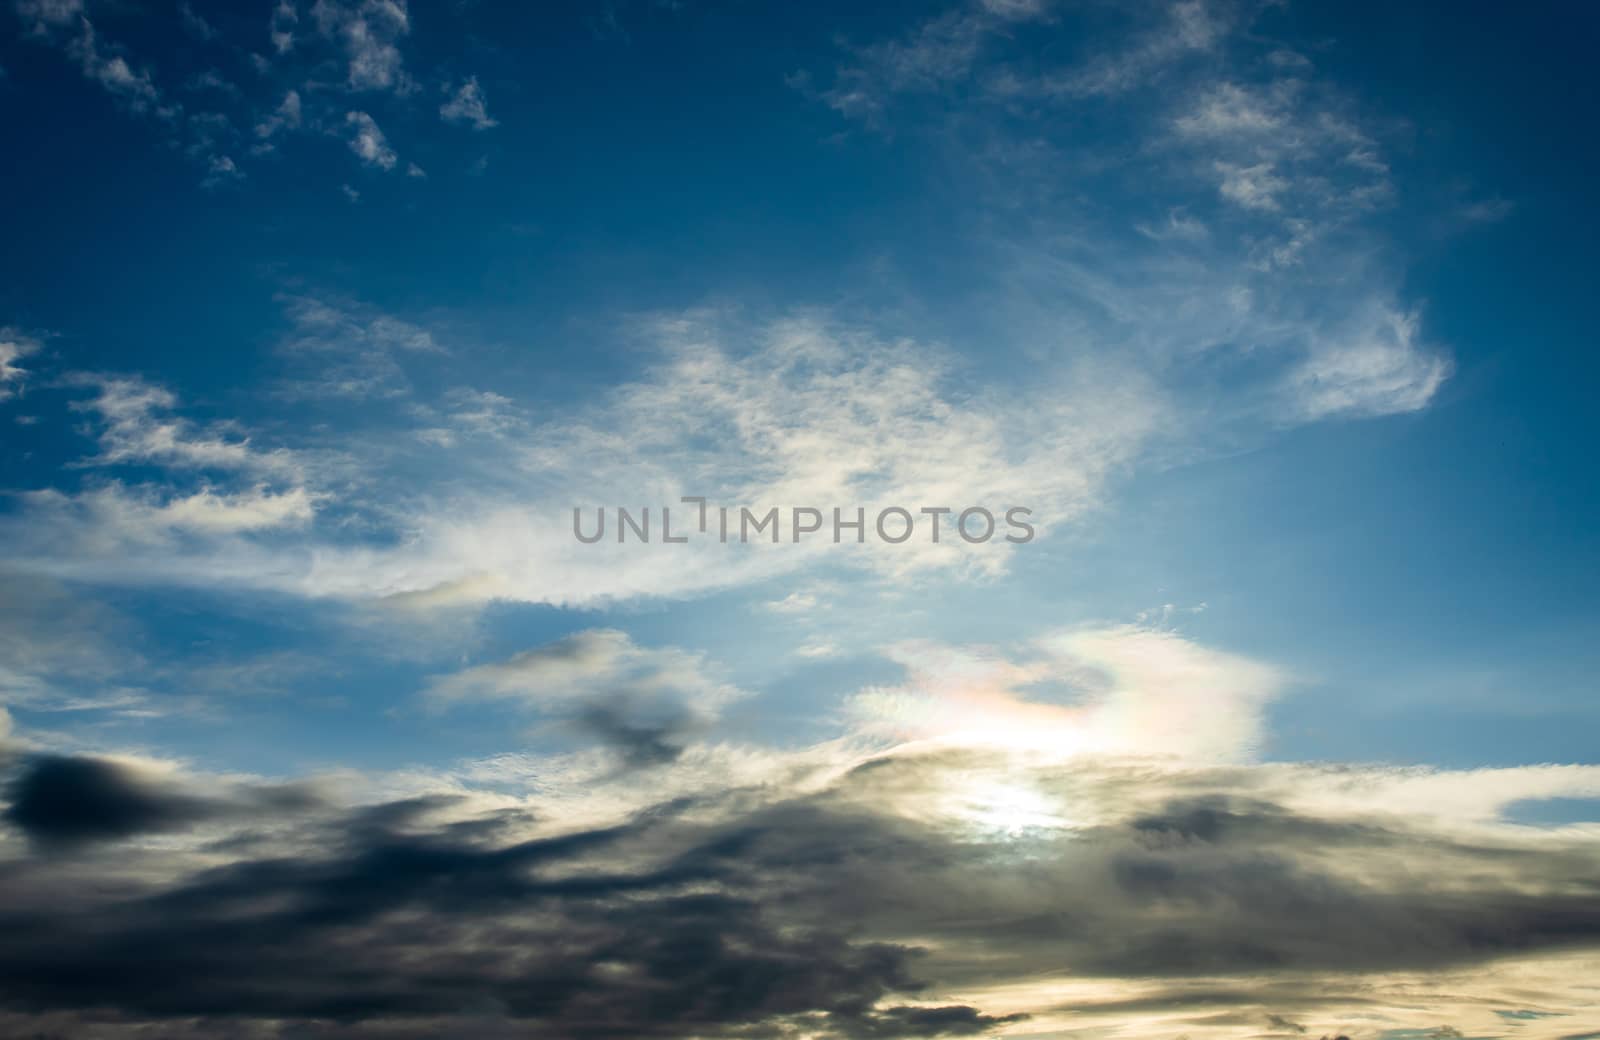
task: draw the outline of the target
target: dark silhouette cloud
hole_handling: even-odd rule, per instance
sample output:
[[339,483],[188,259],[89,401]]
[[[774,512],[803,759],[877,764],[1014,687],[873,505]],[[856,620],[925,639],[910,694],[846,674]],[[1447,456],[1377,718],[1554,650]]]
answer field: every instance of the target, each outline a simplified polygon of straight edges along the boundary
[[5,818],[35,840],[50,843],[67,843],[126,837],[140,833],[179,829],[208,816],[214,808],[204,801],[173,792],[140,778],[132,770],[102,759],[55,756],[43,756],[33,760],[11,786]]
[[293,813],[315,806],[319,801],[308,789],[295,785],[260,786],[236,789],[232,787],[203,795],[188,791],[176,783],[110,759],[40,754],[27,760],[8,787],[4,818],[41,846],[69,847],[91,842],[129,838],[140,834],[179,831],[206,821],[256,813]]

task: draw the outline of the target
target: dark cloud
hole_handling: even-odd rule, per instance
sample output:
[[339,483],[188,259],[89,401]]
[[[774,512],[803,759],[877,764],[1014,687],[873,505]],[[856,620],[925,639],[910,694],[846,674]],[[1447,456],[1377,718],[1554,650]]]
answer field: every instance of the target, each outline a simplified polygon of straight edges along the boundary
[[885,1037],[899,1037],[970,1036],[985,1033],[1000,1025],[1027,1020],[1029,1016],[1021,1013],[1003,1016],[990,1016],[964,1004],[934,1007],[893,1007],[872,1014],[853,1024],[849,1035],[862,1038]]
[[316,798],[299,786],[260,786],[238,795],[198,795],[184,790],[177,785],[118,762],[100,758],[42,755],[27,760],[6,791],[9,803],[3,818],[40,845],[62,847],[127,838],[142,834],[182,830],[205,821],[258,812],[294,812],[316,804]]
[[625,767],[638,768],[669,764],[680,757],[688,737],[700,728],[688,712],[671,705],[648,712],[620,697],[583,706],[576,716],[575,724],[583,732],[599,740],[616,751]]
[[[255,1023],[266,1036],[291,1026],[302,1036],[785,1037],[883,1038],[983,1035],[1018,1016],[939,996],[1047,975],[1165,980],[1170,992],[1071,1008],[1078,1013],[1204,1011],[1208,1022],[1316,1035],[1332,1030],[1304,1012],[1359,972],[1463,966],[1513,954],[1600,946],[1600,891],[1592,849],[1551,839],[1525,845],[1472,841],[1394,819],[1313,818],[1258,797],[1183,793],[1207,778],[1145,779],[1145,804],[1077,829],[1005,836],[893,808],[885,793],[926,783],[935,764],[906,756],[855,771],[817,795],[761,798],[745,792],[664,804],[615,825],[528,836],[534,822],[525,811],[472,813],[464,801],[436,795],[299,819],[266,810],[264,797],[238,791],[204,806],[155,797],[100,761],[36,760],[19,784],[10,819],[32,829],[106,837],[171,828],[209,816],[218,804],[255,804],[257,817],[228,817],[244,834],[198,861],[130,844],[113,868],[94,860],[79,866],[107,883],[60,879],[48,857],[11,860],[0,872],[0,1008],[32,1026],[94,1008],[106,1021],[180,1036],[200,1023]],[[1127,776],[1082,770],[1040,781],[1127,792]],[[70,804],[69,792],[88,792],[87,807]]]
[[90,758],[42,756],[28,764],[9,790],[10,803],[4,818],[35,840],[48,843],[74,843],[92,840],[121,838],[143,833],[180,829],[209,816],[214,809],[207,802],[161,788],[113,762]]
[[884,995],[921,989],[908,969],[914,951],[893,943],[856,942],[827,924],[799,926],[709,867],[716,857],[671,857],[653,869],[610,871],[597,866],[597,854],[626,856],[663,823],[650,821],[497,847],[477,845],[454,835],[402,833],[389,825],[414,816],[415,804],[360,814],[338,856],[260,858],[204,872],[169,890],[104,905],[9,912],[0,921],[0,971],[12,1006],[35,1010],[108,1006],[135,1020],[217,1016],[340,1022],[449,1016],[486,1008],[507,1019],[541,1023],[542,1035],[580,1037],[705,1035],[795,1016],[818,1016],[842,1035],[938,1035],[956,1032],[959,1022],[874,1013]]

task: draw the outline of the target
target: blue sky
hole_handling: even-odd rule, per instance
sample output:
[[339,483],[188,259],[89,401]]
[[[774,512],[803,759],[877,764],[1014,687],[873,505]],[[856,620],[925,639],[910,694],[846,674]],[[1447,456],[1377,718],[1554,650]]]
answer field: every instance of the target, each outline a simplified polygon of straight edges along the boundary
[[[1550,864],[1594,862],[1600,522],[1590,291],[1594,15],[1573,4],[1513,12],[1487,5],[979,2],[945,5],[430,4],[369,0],[229,4],[16,0],[0,32],[0,117],[8,139],[0,286],[0,756],[12,774],[4,853],[21,878],[71,855],[89,872],[135,849],[159,884],[183,892],[202,869],[247,871],[249,815],[293,788],[316,805],[273,832],[325,865],[364,816],[411,798],[442,799],[430,841],[492,816],[507,843],[607,827],[689,798],[725,828],[806,800],[855,804],[858,766],[907,774],[871,797],[894,829],[925,824],[958,846],[1061,848],[1096,827],[1150,833],[1111,777],[1137,765],[1172,806],[1215,797],[1351,829],[1382,804],[1402,842],[1484,884],[1469,850],[1491,845]],[[1166,968],[1036,951],[992,978],[900,919],[874,919],[865,941],[934,943],[924,996],[754,1008],[724,1021],[685,1017],[679,1036],[779,1027],[795,1035],[1244,1035],[1235,1026],[1375,1036],[1446,1027],[1535,1040],[1576,1035],[1594,1001],[1573,965],[1596,933],[1505,939],[1530,982],[1502,993],[1472,921],[1435,922],[1451,955],[1386,958],[1371,931],[1344,937],[1348,958],[1303,959],[1297,936],[1259,940],[1300,983],[1222,958],[1215,978],[1258,989],[1226,1022],[1183,1011],[1193,981],[1143,995]],[[580,545],[570,534],[573,507],[678,507],[685,494],[733,507],[1029,507],[1040,535],[1030,543]],[[105,1006],[128,1028],[199,1007],[40,986],[6,1027]],[[1473,1002],[1337,1004],[1328,978],[1443,993],[1442,971],[1485,972]],[[128,827],[56,826],[27,807],[83,777]],[[630,1035],[495,996],[496,1015],[564,1035]],[[338,1033],[322,1010],[231,1011]],[[998,794],[970,812],[947,794],[946,773]],[[1097,810],[1065,811],[1061,792],[1081,780]],[[410,1006],[371,1019],[427,1031]],[[1550,893],[1582,885],[1550,866]]]

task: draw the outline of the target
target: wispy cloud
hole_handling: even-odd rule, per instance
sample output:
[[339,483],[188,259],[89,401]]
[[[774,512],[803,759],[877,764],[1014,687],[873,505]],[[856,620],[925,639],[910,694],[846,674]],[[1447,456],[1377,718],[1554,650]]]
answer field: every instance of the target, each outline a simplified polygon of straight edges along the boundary
[[674,760],[696,731],[710,724],[727,704],[744,695],[717,675],[702,657],[671,648],[656,649],[637,646],[626,633],[612,629],[591,629],[495,663],[478,665],[431,681],[428,696],[439,706],[470,699],[501,699],[515,701],[544,716],[565,721],[578,731],[617,749],[625,764],[652,765]]
[[225,426],[204,427],[174,413],[179,401],[170,390],[135,377],[83,376],[76,381],[94,388],[95,396],[77,406],[99,419],[98,440],[101,452],[87,463],[100,466],[134,463],[154,463],[178,469],[236,470],[271,476],[294,476],[300,470],[291,455],[285,450],[257,451],[246,437],[230,437]]
[[1314,420],[1336,415],[1369,416],[1412,412],[1425,408],[1450,373],[1450,361],[1420,341],[1418,316],[1380,308],[1354,316],[1343,328],[1335,330],[1289,377],[1289,399],[1298,419]]
[[269,36],[274,49],[279,54],[284,54],[293,47],[295,38],[294,34],[299,21],[298,11],[292,0],[278,0],[271,13],[269,25]]
[[444,354],[445,350],[430,330],[355,301],[326,296],[283,294],[280,299],[292,328],[279,344],[279,351],[294,369],[308,372],[285,383],[284,390],[289,396],[308,398],[381,398],[405,395],[409,386],[403,362],[404,358]]
[[438,109],[444,121],[468,123],[476,130],[487,130],[499,124],[488,115],[484,95],[475,77],[470,77],[452,92],[447,86],[448,100]]

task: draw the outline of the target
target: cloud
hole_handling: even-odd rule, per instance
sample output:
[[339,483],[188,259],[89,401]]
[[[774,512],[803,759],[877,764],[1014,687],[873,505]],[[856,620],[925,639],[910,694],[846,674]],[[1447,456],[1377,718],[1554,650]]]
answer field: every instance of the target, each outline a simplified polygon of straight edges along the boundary
[[[1027,506],[1042,538],[1102,506],[1112,477],[1166,443],[1203,451],[1205,431],[1190,428],[1185,404],[1151,381],[1135,353],[1080,360],[1037,372],[1027,386],[985,387],[962,382],[963,357],[931,345],[881,340],[868,331],[807,313],[755,325],[719,311],[661,317],[642,326],[659,360],[603,396],[533,422],[508,396],[458,387],[419,396],[412,368],[445,352],[430,330],[347,300],[301,294],[283,298],[292,326],[281,355],[304,374],[283,384],[283,393],[305,401],[354,398],[406,402],[399,431],[413,453],[397,453],[394,433],[341,438],[334,465],[328,445],[260,450],[226,424],[199,426],[177,415],[171,393],[136,380],[101,379],[99,396],[84,406],[104,420],[95,466],[154,461],[172,469],[237,475],[230,484],[165,491],[159,499],[117,498],[132,516],[248,532],[257,517],[288,531],[333,491],[338,513],[394,540],[353,546],[313,522],[296,538],[269,543],[225,538],[133,548],[123,537],[98,542],[127,551],[113,561],[83,549],[64,560],[40,547],[41,527],[32,527],[33,567],[84,576],[102,567],[122,580],[216,583],[417,608],[499,600],[592,605],[641,596],[684,597],[833,563],[893,581],[938,574],[979,579],[1004,573],[1018,548],[997,538],[981,545],[918,538],[906,544],[722,544],[705,537],[686,545],[578,543],[570,530],[574,504],[669,507],[680,530],[697,518],[683,495],[705,495],[711,507],[810,505],[822,509],[987,505],[997,517],[1012,506]],[[1207,310],[1172,305],[1174,286],[1084,261],[1097,308],[1128,315],[1152,352],[1177,357],[1212,338],[1221,350],[1243,346],[1280,361],[1268,382],[1238,388],[1236,401],[1206,404],[1292,423],[1344,415],[1388,414],[1426,404],[1447,371],[1410,322],[1385,322],[1383,305],[1353,312],[1338,323],[1288,308],[1276,313],[1234,290],[1239,307],[1217,309],[1216,267],[1195,263],[1196,284],[1175,287]],[[430,471],[415,452],[446,451],[471,439],[473,458]],[[38,517],[60,514],[61,499],[35,495]],[[1030,264],[1030,277],[1055,276],[1063,265],[1050,259]],[[1101,331],[1106,343],[1128,342],[1114,324]],[[306,483],[315,458],[320,482]]]
[[[103,44],[89,18],[79,16],[76,20],[79,32],[66,42],[67,54],[77,61],[84,76],[97,83],[137,113],[150,113],[169,122],[177,119],[181,111],[176,106],[167,105],[147,69],[136,69],[116,46]],[[36,25],[48,31],[66,23],[42,19]],[[41,6],[64,10],[66,6],[47,4]]]
[[171,531],[187,531],[202,534],[227,535],[303,524],[313,517],[314,498],[303,486],[276,492],[261,484],[238,492],[223,492],[207,487],[188,495],[169,495],[147,488],[132,492],[119,483],[111,483],[69,496],[51,490],[28,493],[24,499],[42,515],[55,513],[57,535],[77,527],[99,539],[113,533],[133,543],[152,541]]
[[6,844],[0,912],[0,1026],[76,1031],[88,1007],[102,1035],[211,1035],[219,1028],[298,1028],[326,1037],[456,1035],[929,1037],[1088,1030],[1143,1040],[1235,1040],[1242,1029],[1315,1036],[1450,1029],[1495,1036],[1507,1009],[1538,1007],[1529,1038],[1552,1040],[1595,1009],[1586,985],[1600,946],[1593,877],[1595,826],[1525,827],[1504,820],[1518,800],[1600,793],[1600,769],[1574,765],[1470,771],[1259,762],[1254,722],[1284,681],[1276,669],[1160,631],[1113,627],[1062,631],[1005,648],[904,646],[894,652],[909,671],[899,694],[960,709],[852,716],[844,738],[786,750],[703,742],[705,734],[654,729],[608,710],[616,691],[695,697],[720,687],[702,659],[670,648],[643,648],[618,631],[593,630],[436,680],[436,696],[505,698],[562,711],[613,746],[598,769],[550,755],[408,778],[402,795],[377,776],[343,789],[195,775],[161,762],[120,756],[28,755],[17,762],[0,818],[27,842]]
[[1185,137],[1219,140],[1241,137],[1252,137],[1264,141],[1288,129],[1289,117],[1285,110],[1296,91],[1295,81],[1284,81],[1283,86],[1275,92],[1264,95],[1228,81],[1217,85],[1200,97],[1193,109],[1178,117],[1174,124],[1178,132]]
[[72,25],[83,15],[83,0],[17,0],[14,7],[18,15],[34,34],[41,35]]
[[303,118],[303,107],[301,97],[296,90],[288,90],[277,108],[270,114],[258,121],[255,126],[255,133],[262,141],[266,141],[283,129],[299,129]]
[[164,788],[135,768],[104,760],[50,756],[35,759],[12,785],[4,818],[32,838],[45,843],[69,843],[97,839],[123,838],[142,833],[181,828],[204,818],[208,810],[205,802]]
[[[895,646],[890,656],[908,671],[903,684],[872,686],[850,698],[846,715],[860,732],[905,741],[1030,751],[1053,761],[1083,755],[1150,756],[1204,762],[1246,761],[1252,758],[1263,733],[1261,712],[1285,687],[1286,677],[1258,663],[1201,647],[1171,632],[1130,626],[1068,630],[1044,635],[1009,653],[993,648],[951,648],[912,641]],[[1041,683],[1053,687],[1048,700],[1037,695]]]
[[[60,573],[81,572],[84,563],[115,581],[126,562],[144,553],[179,559],[198,544],[234,544],[242,537],[303,527],[312,520],[322,495],[307,484],[307,460],[285,448],[260,450],[231,423],[198,424],[175,413],[180,403],[169,390],[137,378],[70,374],[66,385],[92,388],[95,395],[72,406],[93,418],[88,430],[95,434],[98,452],[76,463],[76,468],[96,471],[71,491],[43,488],[13,493],[22,508],[4,519],[17,556],[40,554],[57,559]],[[104,475],[105,469],[156,467],[157,474],[133,485]]]
[[317,804],[306,789],[290,787],[239,787],[220,793],[215,789],[203,794],[188,787],[167,767],[139,760],[53,755],[40,755],[29,758],[9,787],[4,819],[40,846],[49,849],[184,830],[207,821],[243,816],[264,810],[275,812],[302,811]]
[[[1584,985],[1600,939],[1592,882],[1593,833],[1441,821],[1373,800],[1321,811],[1307,807],[1331,775],[1318,767],[1157,767],[1097,757],[1039,763],[999,751],[924,746],[835,758],[843,768],[821,786],[739,789],[712,781],[692,801],[660,801],[620,776],[644,807],[614,824],[541,828],[542,796],[507,804],[436,793],[335,810],[258,806],[223,822],[233,836],[194,852],[126,841],[118,858],[75,856],[78,877],[120,875],[118,886],[75,885],[70,898],[49,898],[63,851],[11,860],[0,917],[0,969],[10,981],[3,1004],[25,1024],[94,1006],[103,1033],[204,1034],[218,1023],[304,1026],[328,1037],[527,1033],[566,1037],[807,1035],[827,1038],[976,1035],[1005,1028],[1113,1030],[1134,1040],[1188,1036],[1212,1040],[1291,1021],[1311,1035],[1454,1027],[1478,1036],[1537,990],[1541,1010],[1582,1017],[1594,1008]],[[101,843],[171,825],[173,808],[79,765],[62,788],[93,796],[64,803],[66,820],[87,814]],[[1048,809],[1040,825],[996,827],[964,810],[976,790],[1004,817],[1026,795]]]
[[98,466],[151,463],[177,469],[237,471],[276,477],[293,477],[299,473],[299,464],[283,449],[264,452],[254,449],[247,437],[230,438],[226,426],[201,427],[186,419],[170,414],[179,405],[172,391],[136,377],[76,376],[76,382],[96,389],[96,396],[74,407],[95,415],[100,423],[98,438],[100,452],[87,464]]
[[214,187],[225,182],[237,180],[244,177],[243,173],[230,157],[213,155],[207,163],[208,173],[206,179],[201,183],[207,187]]
[[[1070,328],[1071,349],[1035,348],[1047,357],[1078,356],[1117,342],[1140,352],[1154,370],[1203,358],[1231,375],[1217,384],[1228,397],[1197,401],[1193,382],[1173,389],[1168,418],[1181,429],[1198,407],[1227,425],[1255,423],[1264,416],[1304,423],[1341,415],[1382,415],[1425,408],[1451,371],[1448,351],[1423,337],[1415,304],[1400,299],[1399,251],[1376,215],[1396,199],[1380,128],[1306,63],[1274,58],[1251,32],[1249,11],[1232,5],[1186,2],[1156,7],[1154,20],[1136,15],[1131,31],[1095,35],[1100,56],[1062,58],[1053,23],[1049,46],[1038,46],[1025,21],[1001,31],[990,12],[961,6],[885,44],[858,49],[823,99],[893,130],[929,134],[958,157],[945,175],[967,186],[985,220],[1008,230],[979,239],[997,284],[971,307],[996,314],[995,328],[1013,336],[1057,337]],[[1068,106],[1103,128],[1098,143],[1054,133],[1051,107]],[[913,106],[900,96],[936,87],[944,92],[939,106]],[[1265,371],[1260,383],[1242,375],[1241,358]],[[1135,215],[1118,228],[1106,220],[1107,211]],[[1159,79],[1165,89],[1141,94],[1136,90]],[[1116,125],[1106,126],[1102,111],[1117,112]],[[1030,214],[1020,232],[1014,214]]]
[[[971,72],[987,39],[1012,23],[1040,16],[1042,4],[985,4],[959,7],[922,22],[901,38],[854,49],[853,61],[837,70],[831,86],[819,93],[822,100],[845,117],[876,123],[897,93],[937,91],[952,82],[962,80]],[[792,82],[809,90],[810,76],[802,74]]]
[[279,352],[295,367],[306,372],[285,384],[284,391],[295,398],[392,398],[406,395],[411,387],[404,360],[447,353],[430,330],[355,301],[334,297],[303,294],[282,294],[279,298],[292,329],[278,344]]
[[446,88],[449,98],[439,109],[441,117],[448,122],[468,122],[476,130],[485,130],[498,125],[497,121],[488,116],[482,91],[475,76],[469,77],[452,93]]
[[1181,0],[1161,9],[1164,16],[1157,25],[1142,31],[1120,49],[1094,56],[1078,68],[1033,79],[1009,75],[997,80],[996,89],[1001,96],[1032,96],[1061,99],[1108,97],[1128,93],[1161,78],[1171,66],[1187,58],[1213,50],[1232,26],[1231,5],[1195,0]]
[[[882,126],[898,95],[928,93],[964,86],[995,101],[1083,99],[1121,95],[1161,78],[1171,66],[1191,55],[1212,50],[1231,26],[1226,5],[1187,0],[1161,7],[1155,24],[1072,68],[1028,72],[1006,61],[1014,37],[1024,34],[1030,23],[1045,25],[1054,22],[1054,4],[1021,0],[1014,2],[984,2],[959,6],[922,22],[900,38],[852,49],[852,60],[837,70],[830,85],[817,95],[841,115]],[[809,89],[810,77],[803,74],[793,82]]]
[[186,32],[202,42],[208,42],[216,39],[221,34],[187,2],[179,3],[179,13],[181,22]]
[[350,132],[349,148],[367,165],[377,167],[387,171],[393,169],[397,161],[397,155],[389,145],[384,133],[371,116],[364,112],[352,111],[345,116]]
[[99,704],[128,707],[140,701],[140,692],[129,688],[130,680],[144,665],[138,653],[128,649],[128,627],[125,619],[115,611],[77,595],[58,582],[21,572],[5,571],[0,579],[0,703],[30,710],[68,710],[80,705]]
[[1290,75],[1251,86],[1224,80],[1204,89],[1193,106],[1172,121],[1178,140],[1198,156],[1208,156],[1223,198],[1246,209],[1287,214],[1285,219],[1339,224],[1389,199],[1394,190],[1377,141],[1343,111],[1343,104]]
[[[1350,103],[1301,68],[1267,61],[1233,9],[1188,3],[1162,7],[1107,46],[1129,83],[1169,79],[1173,90],[1108,89],[1068,96],[1007,99],[995,93],[996,62],[1015,72],[1013,44],[1057,15],[1036,5],[966,5],[853,54],[880,99],[922,89],[948,91],[949,176],[971,192],[979,233],[960,241],[975,274],[951,304],[982,327],[948,343],[910,334],[897,319],[819,308],[746,313],[733,306],[643,316],[619,331],[639,344],[642,363],[618,384],[535,413],[511,379],[488,395],[437,364],[438,341],[427,328],[337,296],[307,292],[284,298],[292,329],[282,342],[279,396],[303,404],[368,401],[361,430],[330,413],[339,435],[303,433],[296,460],[339,455],[347,479],[305,484],[317,517],[258,530],[283,536],[208,538],[178,554],[158,542],[108,567],[102,558],[38,559],[31,566],[83,576],[104,568],[127,580],[215,584],[428,610],[502,600],[591,606],[645,597],[681,598],[830,566],[878,580],[995,579],[1025,550],[1002,542],[887,545],[578,545],[570,530],[573,506],[673,508],[674,522],[692,515],[685,494],[730,507],[905,508],[1028,507],[1044,540],[1105,508],[1125,473],[1234,451],[1298,423],[1415,411],[1432,401],[1451,370],[1447,349],[1426,336],[1419,303],[1402,298],[1399,255],[1374,214],[1393,190],[1379,143]],[[1120,106],[1105,150],[1056,139],[1034,104]],[[339,129],[365,163],[395,171],[402,163],[369,114],[349,111]],[[1067,181],[1127,205],[1084,208]],[[216,486],[215,494],[253,495],[260,479]],[[1030,373],[1013,381],[994,349]],[[209,438],[192,430],[178,464]],[[806,636],[819,653],[839,642]],[[241,519],[264,504],[244,499]]]
[[1314,420],[1337,416],[1360,417],[1390,415],[1417,411],[1426,407],[1452,370],[1448,360],[1420,342],[1419,316],[1378,308],[1354,317],[1344,329],[1333,332],[1290,376],[1288,390],[1297,419]]
[[19,360],[37,352],[40,348],[39,341],[11,327],[0,327],[0,402],[15,397],[27,376],[27,370],[16,364]]
[[519,702],[540,713],[572,722],[577,730],[615,749],[627,766],[659,765],[674,760],[694,733],[711,722],[726,705],[744,694],[718,677],[700,656],[673,649],[654,649],[637,646],[626,633],[612,629],[590,629],[499,662],[481,665],[432,680],[428,695],[439,705],[473,699],[505,699]]
[[1219,189],[1223,197],[1247,209],[1274,211],[1281,209],[1278,196],[1289,187],[1289,182],[1275,173],[1272,164],[1260,163],[1249,167],[1245,167],[1219,162],[1216,166],[1221,179]]
[[[455,387],[407,414],[419,422],[406,439],[434,450],[469,436],[481,445],[472,465],[451,464],[420,497],[413,460],[395,455],[390,437],[342,438],[336,451],[348,476],[340,511],[411,531],[390,548],[326,544],[315,527],[299,543],[187,545],[178,557],[153,550],[118,558],[113,569],[125,581],[140,573],[172,580],[224,581],[341,598],[442,602],[439,596],[592,603],[641,595],[680,596],[803,568],[828,554],[886,576],[937,572],[999,574],[1014,546],[998,537],[978,546],[948,537],[911,543],[723,545],[708,537],[666,553],[659,544],[579,544],[571,532],[573,503],[676,504],[683,494],[702,494],[736,509],[805,504],[871,513],[889,504],[959,508],[988,503],[995,516],[1024,503],[1044,531],[1093,509],[1110,472],[1131,459],[1159,413],[1134,375],[1089,369],[1035,382],[1024,395],[966,392],[953,376],[957,358],[906,343],[885,343],[808,316],[745,329],[711,314],[654,322],[661,363],[598,400],[531,424],[505,396]],[[202,427],[168,413],[176,404],[170,392],[137,381],[104,379],[99,397],[83,406],[105,418],[96,466],[143,460],[176,469],[259,474],[276,494],[305,484],[313,458],[327,485],[330,449],[313,445],[262,451],[224,425]],[[283,355],[310,374],[284,386],[296,398],[405,396],[405,364],[442,353],[430,332],[381,313],[312,296],[286,300],[294,328]],[[82,576],[98,557],[82,552],[57,564]],[[684,460],[693,458],[703,483],[684,484]],[[680,527],[693,516],[693,506],[674,505]],[[250,494],[259,480],[217,489]]]
[[[311,16],[321,36],[339,42],[347,59],[347,86],[353,90],[394,90],[403,93],[411,89],[397,42],[410,31],[409,16],[405,0],[361,0],[354,2],[339,0],[317,0],[311,9]],[[287,43],[278,49],[287,50]],[[275,14],[274,26],[279,24]]]
[[288,52],[294,45],[294,32],[299,20],[298,13],[292,0],[278,0],[271,13],[269,24],[269,36],[275,51],[280,55]]

